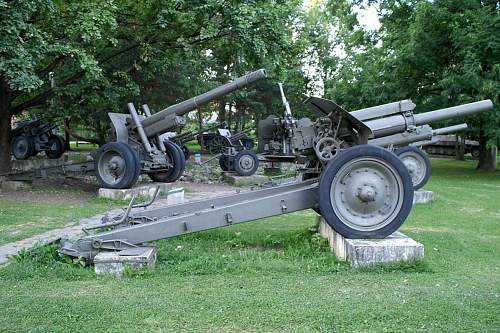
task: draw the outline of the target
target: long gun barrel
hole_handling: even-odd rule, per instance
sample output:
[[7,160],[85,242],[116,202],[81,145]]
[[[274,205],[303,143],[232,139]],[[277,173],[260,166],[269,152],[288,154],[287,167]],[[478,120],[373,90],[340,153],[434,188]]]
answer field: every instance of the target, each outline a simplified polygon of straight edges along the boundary
[[447,134],[454,133],[465,130],[468,128],[468,125],[464,123],[462,124],[460,124],[437,129],[433,130],[433,135],[442,135]]
[[462,124],[451,126],[436,129],[432,129],[429,125],[418,126],[411,131],[407,131],[387,136],[369,140],[369,144],[385,147],[394,146],[402,146],[410,144],[413,145],[418,145],[417,142],[422,142],[426,140],[430,140],[436,135],[446,134],[451,133],[455,133],[467,129],[467,124]]
[[412,112],[404,112],[395,115],[367,121],[365,123],[372,131],[375,138],[382,137],[398,133],[401,133],[416,126],[432,123],[452,118],[475,114],[490,110],[493,108],[493,103],[489,99],[457,106],[448,108],[441,109],[424,113],[416,114]]
[[155,135],[164,133],[177,124],[176,119],[177,116],[181,116],[207,103],[227,94],[251,84],[259,80],[266,78],[266,72],[263,68],[253,72],[252,72],[233,81],[220,86],[202,94],[189,99],[174,105],[170,106],[163,110],[143,120],[142,125],[147,136],[151,137]]

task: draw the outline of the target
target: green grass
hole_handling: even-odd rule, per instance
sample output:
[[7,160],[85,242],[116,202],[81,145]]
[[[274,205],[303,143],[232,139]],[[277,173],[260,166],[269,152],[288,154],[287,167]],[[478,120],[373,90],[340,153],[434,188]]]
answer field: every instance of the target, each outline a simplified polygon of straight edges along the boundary
[[436,191],[437,202],[415,207],[401,230],[425,245],[426,254],[424,262],[356,270],[336,261],[323,240],[310,230],[314,223],[314,213],[308,211],[268,219],[237,226],[188,235],[158,242],[157,268],[154,272],[130,271],[122,278],[96,277],[91,269],[70,264],[57,256],[55,249],[44,247],[31,254],[24,254],[14,262],[0,270],[0,331],[11,332],[39,331],[44,332],[102,332],[121,331],[140,332],[187,331],[191,332],[280,331],[343,331],[350,332],[377,331],[488,332],[499,331],[500,319],[500,173],[476,173],[473,169],[475,162],[460,162],[449,160],[433,160],[434,174],[427,188]]
[[109,207],[118,207],[124,205],[126,201],[116,200],[110,200],[99,198],[89,198],[87,193],[81,202],[71,202],[69,203],[64,201],[64,194],[79,195],[85,195],[75,190],[67,190],[55,189],[51,187],[38,187],[33,189],[33,192],[50,195],[56,192],[61,195],[59,201],[49,203],[15,199],[3,198],[0,199],[0,245],[11,242],[21,240],[52,229],[61,228],[67,225],[72,225],[77,224],[82,217],[89,217],[107,211]]
[[76,144],[77,143],[70,143],[70,148],[75,151],[91,151],[96,150],[99,148],[98,145],[87,143],[79,143],[77,147]]

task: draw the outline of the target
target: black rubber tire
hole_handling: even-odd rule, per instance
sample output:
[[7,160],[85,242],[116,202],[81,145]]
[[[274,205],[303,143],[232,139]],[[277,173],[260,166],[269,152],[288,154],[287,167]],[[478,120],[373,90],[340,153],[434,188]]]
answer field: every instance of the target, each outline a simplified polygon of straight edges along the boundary
[[154,182],[160,182],[167,183],[174,182],[179,179],[183,172],[185,167],[185,159],[182,150],[179,146],[172,142],[168,141],[163,141],[166,149],[166,153],[172,162],[174,167],[166,171],[158,172],[153,172],[147,174]]
[[181,167],[178,173],[176,180],[180,178],[183,174],[185,169],[187,160],[185,157],[184,150],[178,145],[174,143],[172,143],[175,149],[176,148],[178,150],[181,155],[181,161],[180,163]]
[[[326,168],[322,173],[320,178],[318,191],[319,195],[319,210],[327,223],[337,232],[347,238],[361,239],[374,238],[384,238],[392,234],[403,224],[410,212],[413,204],[413,189],[410,176],[405,166],[399,158],[393,153],[385,149],[379,147],[368,145],[360,145],[349,148],[343,151],[334,159],[329,162]],[[378,158],[393,166],[397,173],[401,176],[403,188],[403,196],[401,208],[392,221],[388,224],[379,229],[367,231],[354,229],[344,224],[336,214],[331,204],[330,195],[331,184],[339,171],[344,165],[357,158],[370,156]]]
[[49,159],[57,159],[61,157],[64,154],[65,150],[65,142],[63,138],[57,135],[51,135],[48,140],[48,143],[51,147],[55,142],[56,146],[56,150],[49,150],[45,151],[45,153]]
[[186,145],[182,145],[181,148],[182,151],[185,159],[185,161],[189,160],[190,154],[190,152],[187,146]]
[[[34,145],[32,141],[28,136],[24,135],[20,135],[15,137],[14,137],[11,142],[11,151],[14,156],[17,160],[25,160],[34,155],[35,149]],[[26,148],[22,150],[16,148],[16,147],[21,144]]]
[[229,165],[228,160],[228,156],[224,154],[221,154],[219,158],[219,165],[221,169],[221,170],[226,171],[232,171],[232,165]]
[[423,160],[426,168],[424,177],[419,183],[415,184],[413,184],[413,190],[417,190],[421,188],[426,185],[431,175],[431,164],[430,160],[425,152],[421,149],[417,147],[410,146],[406,146],[406,147],[399,148],[394,151],[394,153],[398,156],[406,152],[414,152],[414,153],[419,155]]
[[[110,142],[102,146],[96,153],[94,162],[95,174],[100,184],[106,188],[121,189],[130,188],[136,183],[141,171],[140,162],[137,154],[130,145],[122,142]],[[99,163],[103,163],[101,160],[105,153],[110,151],[113,151],[119,154],[125,162],[125,169],[124,176],[117,182],[111,183],[106,180],[100,172]]]
[[[240,176],[250,176],[254,174],[257,170],[259,166],[259,161],[257,156],[254,152],[246,150],[241,150],[243,151],[238,152],[234,159],[234,162],[232,163],[232,167],[236,173]],[[245,157],[249,157],[253,159],[253,163],[254,163],[252,168],[248,170],[242,169],[240,165],[240,159],[244,158]]]

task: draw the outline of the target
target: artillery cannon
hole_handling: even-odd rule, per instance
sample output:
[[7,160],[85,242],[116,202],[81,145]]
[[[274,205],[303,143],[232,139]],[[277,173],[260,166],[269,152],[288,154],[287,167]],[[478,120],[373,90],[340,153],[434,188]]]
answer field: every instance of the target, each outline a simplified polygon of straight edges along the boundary
[[217,133],[212,135],[208,134],[203,137],[203,142],[209,153],[213,155],[220,154],[225,151],[229,147],[239,147],[241,151],[241,149],[247,149],[249,150],[253,148],[254,143],[253,139],[248,137],[248,133],[255,129],[251,128],[233,134],[227,129],[219,129]]
[[188,148],[185,144],[185,143],[193,140],[197,137],[205,133],[213,130],[221,126],[221,123],[216,124],[216,125],[203,129],[199,131],[192,131],[181,133],[171,137],[169,137],[169,140],[179,146],[182,150],[184,154],[185,160],[189,160],[188,159],[190,155],[190,152]]
[[47,157],[53,159],[61,158],[65,150],[65,142],[63,138],[55,133],[56,125],[46,123],[39,119],[35,118],[30,120],[22,121],[18,123],[11,133],[11,150],[15,158],[19,160],[24,160],[36,155],[40,152],[44,151]]
[[[335,154],[343,149],[346,145],[345,139],[332,137],[331,120],[326,117],[329,111],[340,111],[352,122],[362,123],[367,129],[370,137],[368,144],[384,147],[392,150],[396,147],[401,147],[417,141],[428,139],[437,134],[428,124],[434,122],[459,116],[463,116],[491,109],[491,101],[482,101],[415,115],[414,110],[416,106],[411,100],[404,100],[359,110],[348,113],[332,101],[314,97],[307,98],[304,103],[320,118],[314,123],[308,118],[297,120],[293,118],[281,85],[280,90],[283,103],[284,117],[271,116],[259,122],[258,131],[259,141],[259,157],[251,152],[244,151],[237,153],[229,151],[219,159],[232,167],[240,175],[252,175],[257,169],[259,161],[272,162],[290,162],[307,163],[306,178],[318,173],[315,169],[319,163],[325,164],[334,158]],[[424,152],[415,147],[398,149],[394,152],[404,160],[409,169],[415,189],[421,188],[427,181],[430,175],[430,162]],[[457,131],[458,127],[441,128],[441,132],[449,132]],[[352,138],[357,136],[347,134],[348,146],[355,142]]]
[[94,166],[96,175],[99,181],[104,187],[113,188],[127,188],[135,184],[140,174],[145,172],[153,181],[164,182],[172,182],[176,180],[182,175],[185,165],[185,157],[180,147],[172,141],[163,141],[161,134],[172,131],[186,123],[182,116],[197,108],[218,98],[266,77],[266,72],[262,69],[248,74],[228,83],[211,90],[205,93],[168,107],[162,111],[152,114],[146,104],[142,106],[145,116],[139,115],[133,103],[128,103],[129,114],[113,113],[108,114],[112,122],[113,142],[106,143],[97,152],[94,159]]

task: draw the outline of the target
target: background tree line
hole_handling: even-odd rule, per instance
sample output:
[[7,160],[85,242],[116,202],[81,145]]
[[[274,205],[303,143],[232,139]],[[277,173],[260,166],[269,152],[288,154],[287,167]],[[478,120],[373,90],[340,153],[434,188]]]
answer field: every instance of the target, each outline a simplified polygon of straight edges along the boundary
[[[10,169],[10,130],[12,117],[28,112],[35,113],[64,125],[68,131],[76,135],[79,127],[89,128],[95,135],[91,139],[102,144],[109,128],[107,112],[126,112],[126,102],[146,103],[155,111],[208,90],[257,68],[266,68],[270,78],[251,89],[236,92],[204,107],[192,116],[192,126],[202,127],[215,113],[218,121],[224,121],[234,130],[252,127],[267,114],[282,112],[276,82],[283,81],[295,116],[306,116],[307,112],[301,106],[302,94],[313,93],[323,95],[352,110],[407,98],[413,99],[422,111],[488,98],[495,102],[495,112],[474,117],[468,134],[480,141],[482,149],[480,166],[486,168],[493,166],[487,149],[499,142],[500,64],[500,3],[496,1],[462,0],[356,0],[304,1],[169,0],[121,1],[105,0],[82,1],[70,0],[0,0],[0,174]],[[374,6],[378,9],[381,25],[379,31],[368,31],[359,24],[355,8]],[[54,82],[49,81],[48,73],[54,73]]]

